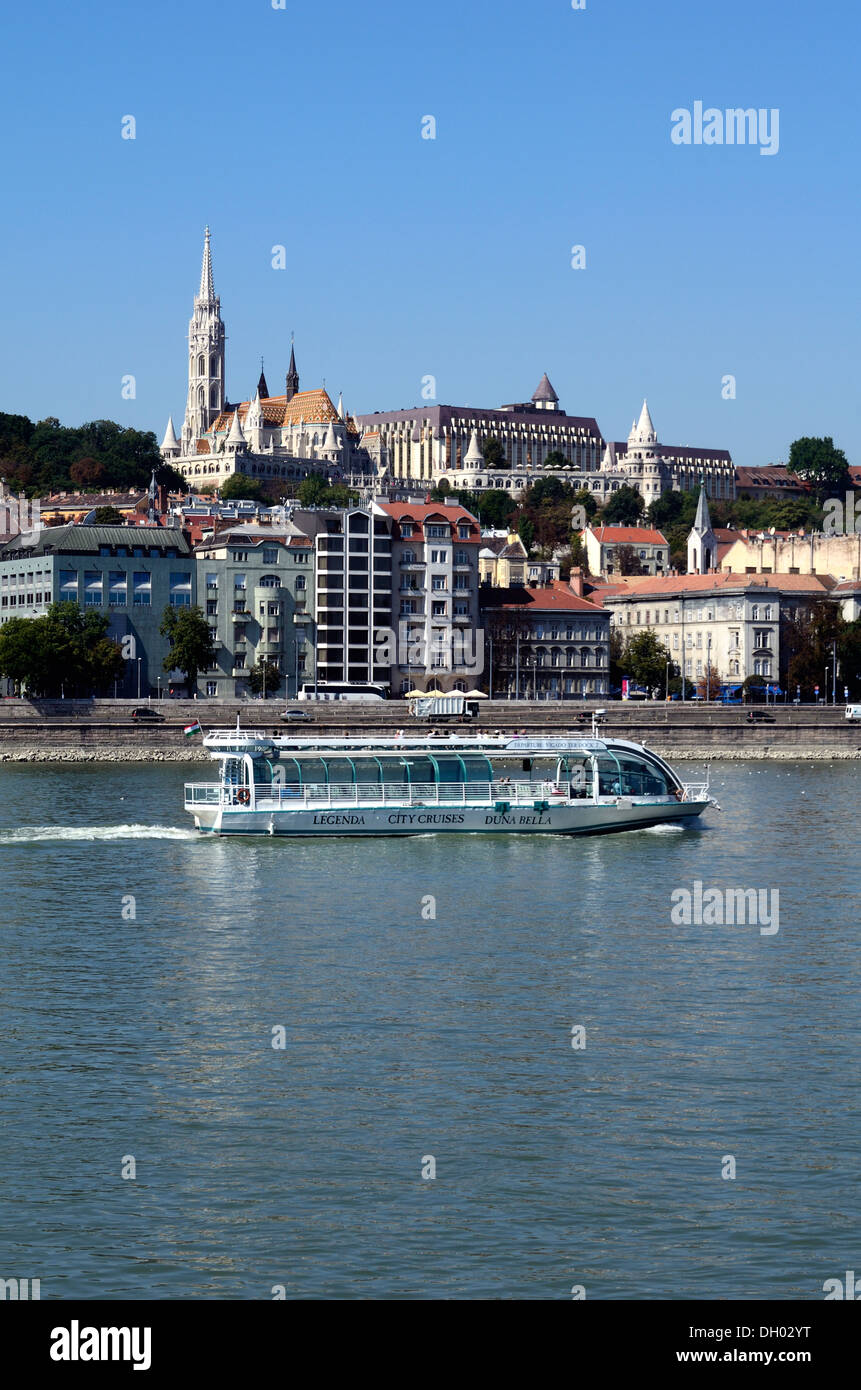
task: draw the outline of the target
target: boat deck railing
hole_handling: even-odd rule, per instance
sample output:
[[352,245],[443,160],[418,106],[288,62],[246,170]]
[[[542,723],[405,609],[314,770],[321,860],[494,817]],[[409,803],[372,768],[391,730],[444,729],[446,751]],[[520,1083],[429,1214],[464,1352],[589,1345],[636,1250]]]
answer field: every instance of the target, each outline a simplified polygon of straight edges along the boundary
[[372,783],[286,784],[266,783],[255,784],[253,802],[248,787],[216,784],[185,784],[185,805],[190,808],[203,805],[252,805],[258,810],[342,807],[363,804],[390,806],[450,806],[504,802],[514,805],[533,805],[536,800],[568,800],[568,786],[554,790],[554,784],[546,782],[512,782],[500,780],[491,782],[386,784]]

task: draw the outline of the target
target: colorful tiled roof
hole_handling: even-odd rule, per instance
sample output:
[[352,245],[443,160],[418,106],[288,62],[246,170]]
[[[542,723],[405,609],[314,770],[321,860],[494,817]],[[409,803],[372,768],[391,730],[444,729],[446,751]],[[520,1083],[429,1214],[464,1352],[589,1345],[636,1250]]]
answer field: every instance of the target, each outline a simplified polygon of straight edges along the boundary
[[668,546],[668,542],[661,532],[650,528],[617,526],[611,526],[592,527],[594,536],[602,544],[619,544]]

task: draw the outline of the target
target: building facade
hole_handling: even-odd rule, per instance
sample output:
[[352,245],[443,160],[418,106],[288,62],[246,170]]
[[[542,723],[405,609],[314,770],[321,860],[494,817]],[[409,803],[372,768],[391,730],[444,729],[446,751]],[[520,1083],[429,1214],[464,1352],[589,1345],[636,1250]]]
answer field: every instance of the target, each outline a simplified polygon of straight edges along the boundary
[[109,619],[107,635],[129,652],[124,679],[118,683],[117,695],[145,697],[184,679],[179,672],[166,672],[162,666],[170,645],[158,630],[166,608],[188,608],[196,602],[195,562],[186,536],[178,528],[70,525],[43,529],[28,537],[19,537],[0,547],[0,624],[13,617],[34,618],[44,615],[53,602],[74,602],[83,610],[96,609]]
[[316,643],[313,604],[315,578],[314,549],[310,539],[289,523],[280,528],[250,524],[223,530],[196,546],[197,589],[216,646],[215,664],[198,678],[199,693],[209,698],[242,698],[250,693],[249,674],[260,662],[277,669],[281,680],[271,693],[294,699],[304,681],[313,681]]
[[390,629],[392,598],[392,526],[390,518],[365,505],[347,509],[295,509],[292,515],[294,524],[309,537],[315,556],[315,601],[317,648],[317,676],[320,683],[351,682],[391,685],[392,673],[386,635]]
[[505,588],[525,584],[535,587],[555,583],[560,577],[561,561],[530,558],[522,540],[518,534],[509,532],[489,533],[485,531],[482,535],[479,556],[479,583]]
[[625,638],[638,631],[652,630],[685,676],[695,681],[705,677],[709,667],[722,682],[736,682],[754,675],[777,681],[783,672],[780,632],[800,607],[828,597],[832,584],[814,576],[761,574],[745,575],[713,573],[703,575],[667,576],[616,585],[603,592],[601,602],[612,618],[612,626]]
[[617,525],[595,526],[589,525],[583,532],[581,538],[585,546],[589,570],[592,574],[612,576],[620,574],[625,553],[632,552],[633,558],[641,568],[641,572],[651,574],[661,574],[669,568],[670,552],[669,543],[660,531],[647,527],[630,527]]
[[392,591],[391,630],[398,635],[392,674],[392,694],[401,694],[410,689],[445,691],[474,689],[485,665],[479,626],[479,553],[482,541],[477,519],[464,508],[449,500],[439,503],[375,503],[374,512],[390,519],[392,531]]
[[611,613],[582,596],[582,580],[576,578],[568,584],[561,582],[541,588],[482,589],[481,600],[489,669],[489,693],[498,698],[572,699],[599,698],[609,693],[609,641]]
[[[602,502],[622,485],[636,487],[648,504],[668,489],[692,489],[703,479],[710,497],[735,497],[735,473],[729,452],[724,450],[661,444],[658,439],[646,402],[626,441],[607,444],[594,417],[571,416],[561,409],[557,396],[545,373],[531,400],[491,409],[456,406],[432,406],[358,416],[364,446],[382,476],[434,486],[444,479],[454,488],[472,490],[501,489],[517,496],[540,476],[556,476],[575,486],[586,487]],[[486,463],[483,449],[491,437],[502,449],[497,463]]]

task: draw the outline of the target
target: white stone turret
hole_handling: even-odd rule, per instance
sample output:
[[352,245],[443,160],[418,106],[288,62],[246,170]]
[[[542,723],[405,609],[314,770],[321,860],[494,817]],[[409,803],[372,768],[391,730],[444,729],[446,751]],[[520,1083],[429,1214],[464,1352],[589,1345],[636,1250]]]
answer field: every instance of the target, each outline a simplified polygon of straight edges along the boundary
[[231,423],[231,427],[227,437],[226,444],[236,452],[243,451],[246,446],[246,437],[244,433],[240,419],[238,406],[234,411],[233,419]]
[[161,446],[161,454],[163,458],[167,459],[178,456],[180,452],[180,444],[175,432],[172,416],[170,416]]
[[258,390],[247,411],[244,424],[245,437],[252,451],[257,452],[262,451],[264,444],[264,430],[265,422],[259,390]]
[[473,430],[471,436],[467,452],[463,460],[464,468],[469,469],[481,469],[485,466],[483,456],[478,441],[477,431]]

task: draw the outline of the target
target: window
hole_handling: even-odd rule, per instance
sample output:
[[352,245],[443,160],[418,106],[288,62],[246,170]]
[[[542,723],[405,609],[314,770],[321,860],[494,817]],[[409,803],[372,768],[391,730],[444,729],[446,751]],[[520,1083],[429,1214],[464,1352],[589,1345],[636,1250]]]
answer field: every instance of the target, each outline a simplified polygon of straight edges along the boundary
[[464,550],[460,549],[455,552],[455,563],[459,565],[467,564],[469,562],[468,553]]
[[430,539],[444,539],[449,537],[449,530],[447,526],[442,524],[428,523],[425,528],[426,537]]
[[759,609],[758,605],[753,605],[751,611],[751,619],[756,622],[759,618]]
[[151,576],[149,572],[135,572],[133,578],[133,600],[134,606],[151,606]]
[[433,549],[431,552],[431,563],[447,564],[450,553],[444,549]]
[[271,548],[264,548],[262,557],[264,565],[276,565],[278,561],[278,554],[277,549]]
[[[60,581],[59,588],[59,600],[77,602],[78,594],[78,573],[73,570],[61,570],[59,576]],[[12,576],[14,582],[15,576]]]
[[432,577],[432,590],[437,591],[445,591],[446,587],[446,577],[443,575],[436,575]]
[[125,607],[127,603],[127,573],[123,571],[111,571],[109,577],[109,607]]
[[236,573],[234,576],[234,589],[244,591],[246,588],[246,577],[244,573]]
[[470,527],[468,523],[461,522],[458,526],[458,535],[461,540],[469,539],[470,535]]
[[170,573],[170,607],[191,607],[191,573]]
[[468,575],[456,575],[454,578],[454,589],[457,591],[468,591],[470,586]]
[[769,621],[772,619],[772,609],[771,605],[765,605],[763,614],[764,620]]
[[218,578],[216,573],[206,573],[206,590],[217,590],[218,586]]
[[673,649],[677,651],[679,648],[679,634],[675,633],[673,636]]
[[266,588],[276,588],[280,587],[280,580],[279,576],[271,575],[263,575],[260,580],[259,587]]
[[206,695],[211,698],[217,696],[217,682],[213,681],[206,681]]
[[297,591],[301,592],[306,590],[306,578],[303,574],[296,577],[296,582],[295,586]]
[[103,601],[103,576],[101,572],[86,571],[84,579],[84,601],[86,607],[101,606]]
[[400,603],[400,613],[403,615],[411,615],[417,613],[417,604],[415,600],[409,599],[402,599]]
[[406,549],[402,552],[401,559],[402,563],[409,564],[415,562],[415,555],[412,549]]
[[206,602],[206,616],[217,616],[217,600],[212,600],[208,599]]
[[447,609],[445,601],[434,601],[432,604],[432,617],[442,618],[446,616]]

